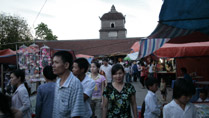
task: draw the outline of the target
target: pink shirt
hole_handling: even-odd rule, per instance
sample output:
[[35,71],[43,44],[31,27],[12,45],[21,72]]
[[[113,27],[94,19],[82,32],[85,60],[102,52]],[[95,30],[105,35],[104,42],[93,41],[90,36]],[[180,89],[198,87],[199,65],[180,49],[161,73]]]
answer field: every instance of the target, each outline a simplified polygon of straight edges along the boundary
[[[92,80],[94,80],[96,84],[92,95],[92,99],[101,99],[102,95],[102,82],[105,81],[105,77],[102,75],[98,74],[98,76],[97,77]],[[89,75],[92,79],[91,75],[92,74]]]

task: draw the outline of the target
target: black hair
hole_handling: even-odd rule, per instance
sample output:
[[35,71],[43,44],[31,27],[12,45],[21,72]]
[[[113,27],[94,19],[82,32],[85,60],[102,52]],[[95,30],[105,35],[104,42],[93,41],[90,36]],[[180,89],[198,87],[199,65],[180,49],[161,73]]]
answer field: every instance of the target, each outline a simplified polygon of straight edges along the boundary
[[26,81],[25,80],[25,71],[20,69],[17,69],[14,71],[10,73],[13,74],[18,78],[20,77],[21,84],[22,83],[24,83],[25,86],[28,92],[28,93],[30,97],[30,89]]
[[180,98],[182,96],[190,96],[194,95],[196,90],[195,91],[195,87],[192,82],[190,82],[184,79],[179,79],[175,81],[173,91],[173,98],[176,99]]
[[204,93],[207,98],[208,94],[208,91],[207,90],[203,88],[204,89],[200,89],[199,93]]
[[7,96],[4,94],[0,92],[0,110],[4,115],[5,118],[13,118],[14,116],[11,109],[11,99]]
[[20,77],[22,83],[26,82],[25,81],[25,71],[20,69],[17,69],[14,71],[10,73],[13,74],[18,78]]
[[108,59],[106,58],[104,58],[103,61],[108,62]]
[[90,62],[95,64],[97,68],[100,68],[101,65],[97,62]]
[[45,79],[51,80],[55,80],[57,76],[57,75],[54,74],[52,68],[52,66],[45,66],[43,70],[43,75],[47,78]]
[[145,82],[147,88],[149,91],[149,87],[154,85],[154,84],[158,83],[158,80],[155,78],[147,78],[147,80]]
[[77,63],[79,68],[82,69],[84,69],[84,73],[86,73],[89,67],[89,61],[88,63],[87,59],[83,58],[79,58],[75,60],[74,63]]
[[71,69],[73,62],[73,57],[71,53],[67,51],[60,51],[56,52],[53,56],[53,58],[56,56],[61,57],[61,58],[64,63],[68,62],[69,64],[69,71]]
[[182,71],[180,72],[187,73],[187,69],[184,67],[183,66],[180,70]]
[[119,70],[123,70],[121,71],[125,72],[123,66],[120,64],[117,64],[113,65],[113,66],[111,70],[112,75],[113,75]]

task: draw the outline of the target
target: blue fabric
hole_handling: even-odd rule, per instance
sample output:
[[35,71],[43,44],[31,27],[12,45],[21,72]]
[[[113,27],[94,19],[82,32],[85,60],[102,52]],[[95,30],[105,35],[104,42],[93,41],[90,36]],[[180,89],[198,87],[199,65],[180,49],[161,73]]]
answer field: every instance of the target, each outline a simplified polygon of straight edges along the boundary
[[54,99],[55,86],[55,82],[50,82],[39,86],[37,92],[36,108],[36,118],[52,118],[53,105]]
[[[161,9],[159,17],[159,21],[164,24],[165,24],[179,28],[198,31],[208,34],[209,34],[209,0],[164,0],[164,2]],[[178,20],[180,19],[191,19],[189,20]],[[168,20],[170,20],[172,21],[166,21]],[[173,21],[171,20],[175,20],[176,21]]]

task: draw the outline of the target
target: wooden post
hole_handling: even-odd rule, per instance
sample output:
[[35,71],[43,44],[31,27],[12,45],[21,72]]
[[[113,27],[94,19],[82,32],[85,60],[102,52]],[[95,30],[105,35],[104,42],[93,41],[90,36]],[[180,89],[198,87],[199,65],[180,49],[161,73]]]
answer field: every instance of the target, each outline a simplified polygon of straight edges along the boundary
[[4,93],[4,77],[3,74],[4,76],[3,71],[3,64],[1,64],[1,85],[2,93]]

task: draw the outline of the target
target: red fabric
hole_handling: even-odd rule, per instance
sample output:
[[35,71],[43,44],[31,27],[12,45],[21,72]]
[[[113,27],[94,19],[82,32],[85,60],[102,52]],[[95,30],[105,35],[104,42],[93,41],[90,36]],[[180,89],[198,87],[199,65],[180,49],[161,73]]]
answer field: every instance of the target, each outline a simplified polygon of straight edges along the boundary
[[176,38],[173,38],[166,43],[179,43],[177,44],[183,43],[198,42],[204,42],[209,41],[209,36],[200,32],[194,32],[190,34],[185,36],[181,36]]
[[84,58],[93,58],[95,56],[81,54],[77,54],[76,57],[77,58],[83,57]]
[[193,58],[188,57],[180,58],[176,58],[176,63],[177,73],[177,77],[180,76],[182,76],[180,70],[181,67],[185,67],[186,68],[188,73],[196,72],[197,74],[197,76],[203,76],[203,79],[199,81],[209,81],[209,56],[205,56],[207,57],[191,57]]
[[6,49],[4,50],[0,50],[0,63],[14,64],[16,64],[16,52],[10,49]]
[[181,57],[198,56],[205,56],[209,55],[209,42],[196,42],[198,43],[193,43],[177,44],[173,44],[167,43],[162,47],[153,53],[157,56],[160,57],[170,57],[168,58],[175,57]]

